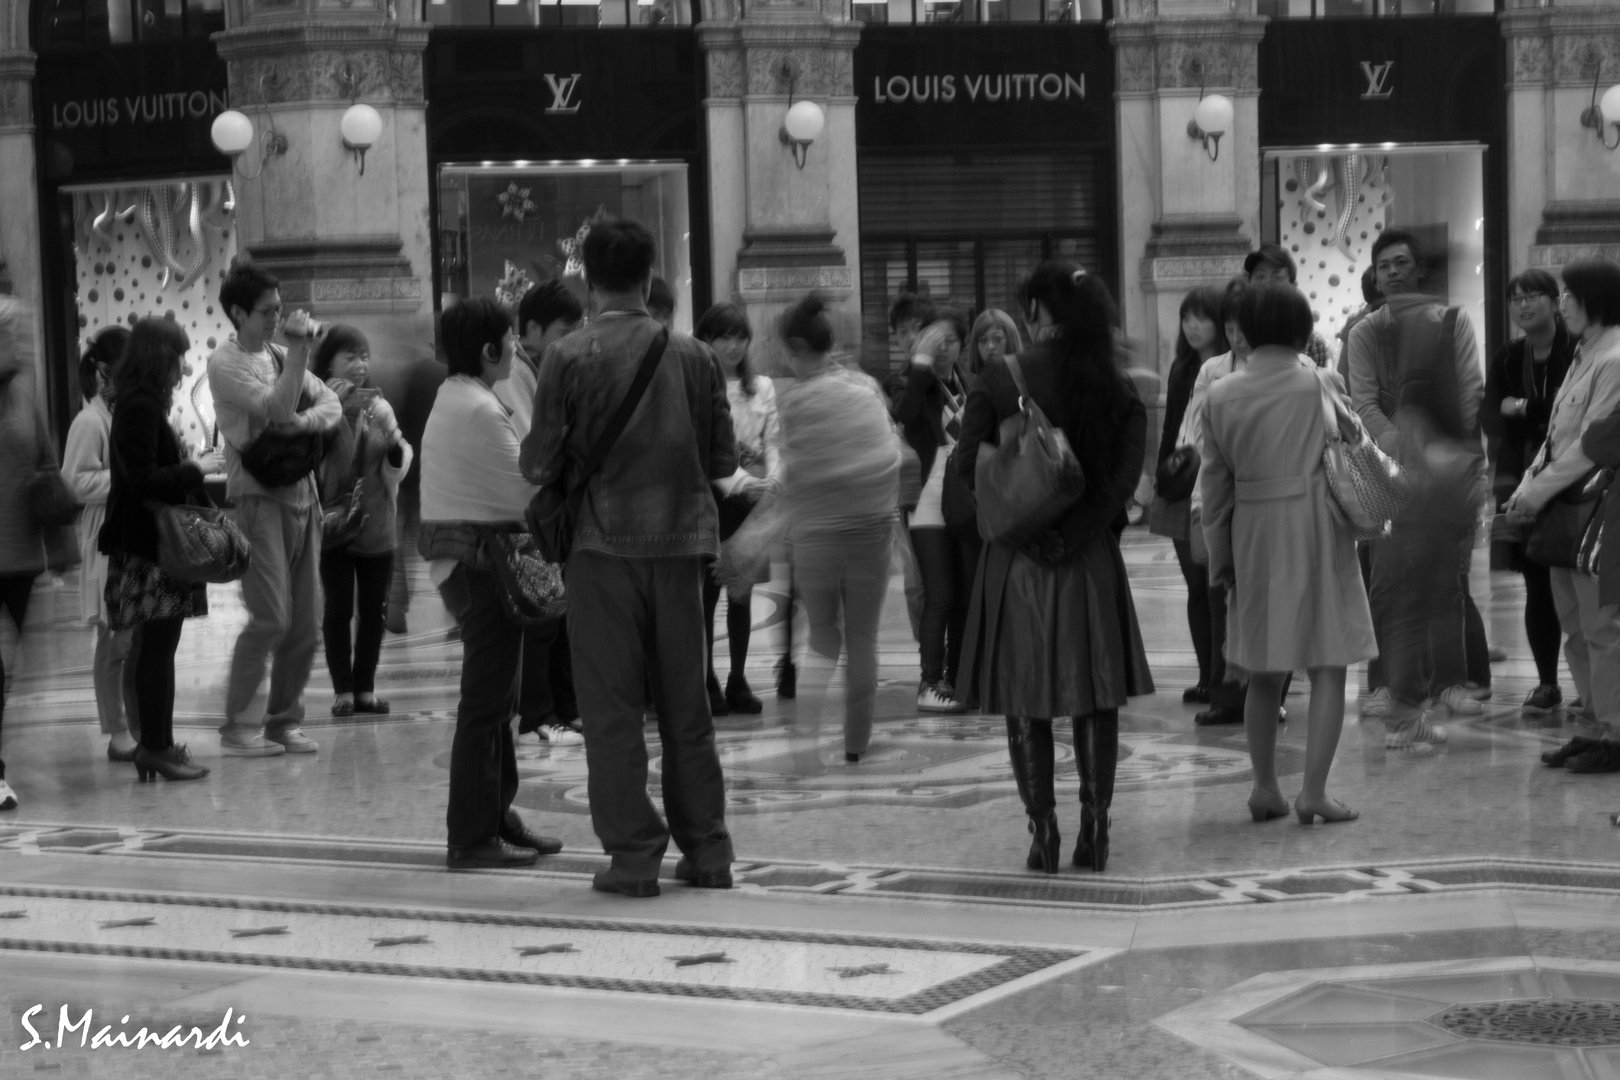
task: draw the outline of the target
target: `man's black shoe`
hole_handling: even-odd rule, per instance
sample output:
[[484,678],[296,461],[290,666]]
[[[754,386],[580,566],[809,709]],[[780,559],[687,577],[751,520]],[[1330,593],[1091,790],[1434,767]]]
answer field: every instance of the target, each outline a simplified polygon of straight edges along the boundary
[[1555,750],[1543,752],[1540,759],[1543,763],[1553,767],[1562,767],[1572,758],[1598,745],[1600,740],[1587,737],[1576,736]]
[[508,810],[499,837],[508,843],[519,848],[531,849],[541,855],[555,854],[561,850],[562,844],[560,839],[539,834],[530,830],[515,811]]
[[683,857],[678,861],[675,871],[675,878],[687,884],[698,888],[729,889],[733,887],[733,879],[730,869],[700,871],[693,868],[687,858]]
[[596,873],[593,877],[592,886],[593,890],[608,893],[614,893],[635,898],[646,898],[659,896],[661,891],[657,878],[637,878],[615,868],[610,867]]
[[1210,726],[1236,724],[1242,724],[1244,720],[1243,710],[1229,706],[1213,706],[1209,709],[1201,711],[1195,714],[1194,721],[1197,726]]
[[516,846],[499,837],[492,837],[477,844],[461,847],[450,847],[447,856],[447,866],[453,870],[484,868],[511,868],[531,865],[538,860],[538,852],[525,847]]

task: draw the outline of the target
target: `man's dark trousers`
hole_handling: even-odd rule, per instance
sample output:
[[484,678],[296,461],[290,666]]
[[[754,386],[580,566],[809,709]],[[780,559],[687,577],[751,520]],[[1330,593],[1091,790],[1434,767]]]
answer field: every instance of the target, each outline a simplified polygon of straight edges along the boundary
[[[584,726],[590,807],[594,829],[617,870],[634,877],[655,878],[670,838],[699,872],[728,869],[734,854],[724,820],[725,793],[705,684],[706,663],[701,584],[708,567],[698,556],[631,559],[582,550],[571,555],[566,566],[570,639],[576,694]],[[645,688],[650,683],[663,750],[661,774],[666,825],[647,794],[648,760],[644,730]]]

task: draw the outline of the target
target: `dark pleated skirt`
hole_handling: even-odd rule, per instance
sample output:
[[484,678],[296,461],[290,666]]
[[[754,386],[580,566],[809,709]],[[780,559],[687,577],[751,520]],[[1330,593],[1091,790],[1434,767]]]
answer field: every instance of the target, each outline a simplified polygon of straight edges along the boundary
[[965,697],[976,697],[986,713],[1044,718],[1085,715],[1126,705],[1128,697],[1154,692],[1123,560],[1114,535],[1105,529],[1084,547],[1073,561],[1047,566],[1003,544],[985,544],[977,573],[964,642]]

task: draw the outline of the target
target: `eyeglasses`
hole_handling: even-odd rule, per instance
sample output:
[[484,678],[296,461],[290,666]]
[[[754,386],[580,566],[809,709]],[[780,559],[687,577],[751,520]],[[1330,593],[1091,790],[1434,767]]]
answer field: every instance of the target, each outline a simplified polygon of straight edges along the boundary
[[284,309],[282,305],[277,305],[270,307],[253,309],[253,313],[265,316],[273,320],[280,320]]
[[1532,303],[1540,299],[1547,298],[1552,298],[1549,294],[1542,292],[1535,292],[1526,294],[1511,296],[1508,303],[1522,305]]

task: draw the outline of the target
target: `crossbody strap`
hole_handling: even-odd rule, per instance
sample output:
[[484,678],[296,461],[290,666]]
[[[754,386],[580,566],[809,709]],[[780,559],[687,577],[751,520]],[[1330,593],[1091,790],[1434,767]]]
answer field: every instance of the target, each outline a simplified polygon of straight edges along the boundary
[[1008,354],[1005,358],[1008,369],[1014,381],[1020,396],[1019,407],[1022,411],[1024,400],[1029,399],[1030,395],[1020,364],[1016,355]]
[[650,344],[624,398],[600,435],[583,464],[575,486],[570,492],[569,499],[577,506],[582,499],[588,480],[600,466],[627,424],[648,386],[668,343],[669,331],[663,328]]

